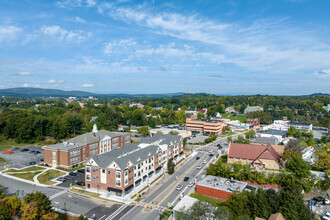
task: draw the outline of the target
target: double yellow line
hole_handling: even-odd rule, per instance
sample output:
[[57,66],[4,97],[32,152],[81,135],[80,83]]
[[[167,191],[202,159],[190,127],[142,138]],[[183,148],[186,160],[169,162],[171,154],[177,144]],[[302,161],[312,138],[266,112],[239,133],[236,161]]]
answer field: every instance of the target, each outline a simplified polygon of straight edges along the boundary
[[180,176],[179,177],[177,180],[172,183],[156,197],[149,203],[151,203],[159,197],[164,193],[165,193],[167,189],[168,189],[174,184],[175,184],[174,188],[169,192],[171,193],[167,193],[169,194],[163,198],[158,204],[158,205],[162,205],[161,204],[176,188],[178,184],[179,186],[179,184],[186,174],[189,173],[190,170],[198,163],[207,155],[209,154],[205,154],[205,155],[201,157],[198,161]]

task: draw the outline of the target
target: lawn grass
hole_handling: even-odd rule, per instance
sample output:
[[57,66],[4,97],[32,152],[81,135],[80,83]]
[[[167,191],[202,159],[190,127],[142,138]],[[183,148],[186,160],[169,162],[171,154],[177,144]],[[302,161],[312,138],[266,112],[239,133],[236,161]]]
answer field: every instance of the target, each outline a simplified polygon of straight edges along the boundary
[[30,171],[43,170],[47,168],[35,166],[30,166],[32,167],[29,167],[21,169],[10,169],[6,172],[23,172]]
[[99,194],[92,192],[87,191],[78,189],[73,189],[75,188],[69,190],[83,195],[94,197],[97,198],[99,198]]
[[43,184],[50,185],[52,185],[56,182],[50,181],[52,180],[49,178],[53,177],[52,179],[54,179],[60,176],[65,175],[65,172],[60,171],[51,169],[49,170],[48,170],[42,174],[37,178],[40,183]]
[[211,197],[196,193],[192,193],[191,195],[190,193],[190,196],[199,200],[207,202],[213,205],[214,206],[221,206],[219,205],[225,201],[225,200],[215,198]]
[[69,170],[71,171],[78,171],[76,170],[81,169],[85,167],[85,165],[81,165],[75,168]]
[[24,143],[17,143],[13,140],[2,140],[4,141],[0,141],[0,151],[4,151],[4,150],[13,148],[14,147],[18,147],[27,145],[31,145],[30,144]]
[[23,173],[11,174],[7,174],[9,175],[20,178],[28,180],[33,181],[33,177],[38,174],[42,172],[43,171],[38,171],[36,172],[32,172],[34,173],[30,172]]
[[238,120],[242,123],[246,123],[247,117],[246,115],[238,115],[234,116],[233,114],[224,113],[222,114],[223,118],[224,118],[232,120]]
[[0,158],[0,164],[3,163],[7,162],[5,161],[7,160],[1,157]]

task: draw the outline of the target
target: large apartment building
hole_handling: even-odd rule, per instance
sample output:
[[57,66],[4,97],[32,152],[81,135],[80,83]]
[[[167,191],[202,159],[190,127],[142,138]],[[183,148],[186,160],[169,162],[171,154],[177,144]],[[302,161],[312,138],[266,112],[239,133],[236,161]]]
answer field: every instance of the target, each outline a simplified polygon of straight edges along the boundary
[[222,130],[226,125],[227,124],[223,121],[219,120],[213,120],[197,119],[193,119],[187,118],[186,121],[186,129],[192,131],[198,131],[204,133],[209,133],[222,134]]
[[134,193],[149,185],[154,179],[161,175],[166,169],[168,160],[178,158],[183,154],[183,140],[181,136],[173,135],[165,135],[157,134],[150,138],[143,138],[139,144],[125,144],[124,148],[119,148],[108,152],[90,157],[85,164],[85,182],[87,190],[96,191],[106,193],[110,196],[129,197],[134,195]]
[[86,133],[73,138],[61,143],[44,147],[44,163],[50,166],[57,167],[62,167],[68,169],[76,167],[82,164],[91,156],[104,153],[122,147],[126,144],[131,142],[131,137],[129,133],[117,132],[112,132],[105,130],[98,130],[95,124],[92,132]]

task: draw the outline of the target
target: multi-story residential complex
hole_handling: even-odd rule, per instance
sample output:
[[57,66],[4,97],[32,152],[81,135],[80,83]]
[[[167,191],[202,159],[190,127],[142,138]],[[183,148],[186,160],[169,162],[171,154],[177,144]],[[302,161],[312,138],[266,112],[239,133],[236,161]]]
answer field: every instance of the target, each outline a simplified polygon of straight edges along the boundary
[[187,118],[186,121],[186,129],[192,131],[198,131],[204,133],[211,133],[220,134],[224,133],[222,131],[223,127],[227,126],[227,125],[224,121],[218,120],[213,120],[195,119],[191,119]]
[[288,132],[287,130],[269,130],[265,131],[262,131],[257,133],[256,136],[259,137],[273,137],[277,138],[278,142],[283,142],[285,137]]
[[305,130],[312,131],[313,127],[314,126],[310,123],[301,123],[289,122],[288,125],[288,127],[292,127],[291,126],[299,130]]
[[85,164],[85,182],[87,190],[98,191],[101,193],[106,193],[110,196],[116,196],[129,198],[134,195],[134,193],[149,185],[153,180],[163,174],[167,166],[168,160],[177,158],[183,155],[183,144],[181,136],[171,135],[163,135],[159,134],[149,138],[142,139],[140,144],[125,144],[124,148],[120,148],[104,153],[105,154],[94,155],[87,160]]
[[100,154],[122,147],[126,144],[131,142],[131,138],[129,133],[117,132],[112,132],[104,130],[98,130],[95,124],[92,132],[86,133],[73,138],[61,143],[44,147],[44,163],[54,167],[61,167],[69,169],[79,166],[91,156],[93,155]]
[[247,118],[246,124],[251,124],[255,126],[259,126],[260,125],[260,121],[259,118]]

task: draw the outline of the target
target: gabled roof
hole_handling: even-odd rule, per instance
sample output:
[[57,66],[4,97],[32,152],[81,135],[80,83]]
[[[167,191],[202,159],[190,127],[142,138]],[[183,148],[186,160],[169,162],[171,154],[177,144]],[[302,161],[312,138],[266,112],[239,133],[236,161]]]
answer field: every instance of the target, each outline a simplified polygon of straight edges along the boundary
[[138,164],[149,158],[153,157],[157,152],[158,148],[158,146],[151,145],[147,147],[143,148],[142,148],[135,144],[127,143],[124,147],[120,148],[101,154],[92,156],[91,159],[93,159],[100,168],[107,168],[110,164],[114,162],[118,165],[121,170],[125,170],[128,165],[129,161],[134,165]]
[[268,219],[269,220],[285,220],[284,216],[280,213],[274,213],[276,214],[272,214]]
[[228,157],[239,158],[252,160],[254,161],[258,159],[266,159],[275,160],[279,165],[280,163],[280,156],[270,144],[266,145],[243,144],[237,143],[230,143],[228,153]]
[[182,136],[177,135],[165,134],[155,134],[151,137],[145,138],[141,138],[140,143],[141,144],[148,144],[161,145],[165,144],[170,145],[171,143],[173,144],[177,144],[181,141],[182,137]]
[[129,133],[117,132],[112,132],[105,130],[99,130],[97,133],[96,131],[94,136],[92,131],[78,136],[71,139],[67,140],[68,143],[79,143],[84,145],[97,142],[101,140],[106,136],[113,137],[121,136],[122,135],[128,134]]

